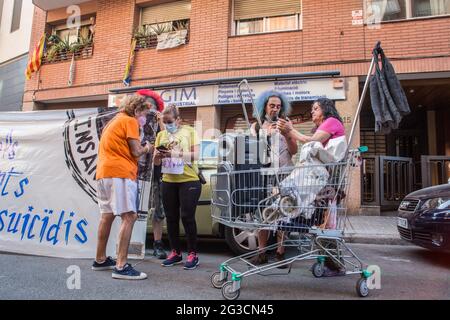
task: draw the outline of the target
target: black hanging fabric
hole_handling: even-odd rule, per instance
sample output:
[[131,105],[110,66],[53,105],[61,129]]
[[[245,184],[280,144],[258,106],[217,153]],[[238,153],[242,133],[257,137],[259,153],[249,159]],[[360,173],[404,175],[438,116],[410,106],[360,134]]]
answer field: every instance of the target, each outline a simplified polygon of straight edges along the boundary
[[392,129],[397,129],[403,117],[410,113],[410,108],[404,91],[396,75],[394,68],[385,55],[379,42],[373,50],[373,56],[375,64],[375,72],[370,79],[370,94],[372,109],[375,116],[375,132],[379,132],[385,134],[389,134]]

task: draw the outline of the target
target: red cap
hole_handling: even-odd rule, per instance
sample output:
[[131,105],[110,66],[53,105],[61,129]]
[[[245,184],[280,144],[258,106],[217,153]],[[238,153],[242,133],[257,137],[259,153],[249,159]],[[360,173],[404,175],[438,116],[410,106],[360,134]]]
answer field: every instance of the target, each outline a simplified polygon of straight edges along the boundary
[[163,111],[164,107],[164,102],[161,97],[157,92],[147,89],[142,89],[137,91],[137,95],[138,93],[139,95],[152,98],[156,102],[158,111]]

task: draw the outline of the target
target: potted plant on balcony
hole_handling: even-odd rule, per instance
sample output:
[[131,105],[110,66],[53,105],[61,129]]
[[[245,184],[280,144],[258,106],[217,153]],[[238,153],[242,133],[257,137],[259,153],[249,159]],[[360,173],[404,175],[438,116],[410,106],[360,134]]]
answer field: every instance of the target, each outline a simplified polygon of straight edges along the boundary
[[151,37],[151,33],[149,28],[147,27],[149,26],[142,26],[138,28],[134,31],[133,37],[136,39],[138,48],[144,49],[148,47],[149,37]]
[[80,37],[78,40],[79,45],[79,49],[81,52],[81,54],[82,58],[86,58],[90,56],[92,44],[93,42],[92,35],[90,35],[86,37]]
[[70,53],[67,58],[69,59],[73,57],[71,56],[76,56],[77,53],[81,52],[83,45],[78,41],[76,42],[74,42],[70,43],[68,50],[69,54]]
[[55,61],[57,58],[59,51],[58,43],[62,40],[56,34],[48,37],[47,42],[46,58],[47,62],[51,63]]
[[68,36],[64,39],[60,39],[62,40],[55,45],[58,47],[58,51],[60,56],[60,60],[62,61],[70,59],[69,58],[68,54],[71,52],[71,43]]
[[85,26],[80,29],[79,34],[78,41],[80,45],[80,49],[82,58],[87,58],[90,54],[91,49],[93,41],[93,33],[91,33],[91,31],[90,26]]

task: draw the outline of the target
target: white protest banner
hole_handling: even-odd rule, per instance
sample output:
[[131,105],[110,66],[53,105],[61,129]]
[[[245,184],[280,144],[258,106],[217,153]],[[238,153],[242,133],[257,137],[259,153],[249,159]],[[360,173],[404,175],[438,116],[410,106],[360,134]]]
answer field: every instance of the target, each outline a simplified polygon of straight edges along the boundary
[[[0,113],[0,251],[68,258],[95,258],[97,239],[97,232],[100,215],[97,202],[95,177],[98,145],[102,130],[108,121],[113,118],[116,112],[111,110],[105,111],[94,109],[74,110]],[[138,220],[135,225],[130,246],[130,255],[134,257],[143,257],[145,250],[145,243],[148,202],[141,206]],[[121,218],[117,218],[113,226],[107,250],[108,255],[115,256],[117,236]],[[143,193],[150,191],[147,182],[138,181]]]

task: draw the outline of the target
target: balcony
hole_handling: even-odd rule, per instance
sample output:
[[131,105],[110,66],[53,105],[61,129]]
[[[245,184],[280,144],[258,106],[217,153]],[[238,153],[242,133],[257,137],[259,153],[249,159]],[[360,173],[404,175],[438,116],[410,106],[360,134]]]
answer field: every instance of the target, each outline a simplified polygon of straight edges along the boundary
[[72,57],[75,56],[75,60],[86,59],[92,57],[93,53],[93,44],[90,44],[78,50],[64,51],[56,51],[52,54],[50,55],[48,51],[44,56],[42,60],[42,64],[51,64],[59,62],[69,61],[72,60]]
[[79,4],[91,1],[92,0],[32,0],[33,4],[43,10],[47,11],[62,8],[67,7],[71,5],[79,5]]

